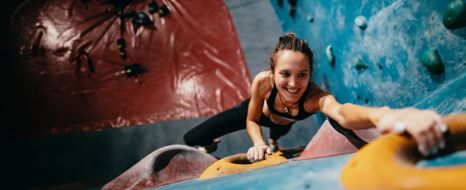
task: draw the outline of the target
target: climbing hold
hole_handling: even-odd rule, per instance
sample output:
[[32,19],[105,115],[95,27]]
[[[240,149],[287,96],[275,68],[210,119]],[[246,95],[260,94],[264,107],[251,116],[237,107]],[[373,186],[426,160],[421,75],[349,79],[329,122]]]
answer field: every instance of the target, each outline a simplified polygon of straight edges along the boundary
[[289,15],[294,19],[296,15],[297,9],[297,0],[290,0],[288,1],[289,3]]
[[125,49],[126,45],[125,40],[124,38],[120,38],[117,40],[117,44],[121,58],[125,60],[127,59],[127,54]]
[[154,151],[145,157],[126,171],[114,179],[103,186],[101,190],[124,189],[140,189],[153,188],[196,178],[209,166],[218,160],[214,156],[197,150],[195,148],[184,145],[168,145],[170,146],[163,147]]
[[377,63],[378,68],[381,70],[383,69],[383,67],[381,63]]
[[443,13],[443,23],[445,27],[449,29],[453,29],[460,28],[466,26],[466,7],[465,3],[461,0],[453,0],[447,7]]
[[216,162],[211,165],[200,175],[199,179],[206,179],[235,174],[248,171],[280,164],[288,162],[288,159],[284,157],[284,153],[279,151],[271,155],[266,155],[266,159],[258,162],[252,163],[247,159],[247,155],[244,153],[226,157]]
[[357,18],[356,16],[354,23],[355,21],[355,25],[357,25],[361,30],[365,30],[367,27],[367,19],[363,16],[358,16]]
[[444,71],[444,66],[441,59],[437,49],[433,48],[428,48],[430,49],[425,50],[423,54],[422,53],[421,61],[424,65],[431,73],[436,74],[438,75],[443,73]]
[[124,70],[123,70],[127,77],[135,77],[142,73],[146,72],[146,70],[142,65],[135,63],[133,64],[128,64],[124,66]]
[[[466,174],[466,168],[464,165],[429,168],[419,167],[418,161],[430,158],[422,157],[418,150],[414,139],[400,134],[392,133],[381,136],[365,146],[352,156],[341,170],[340,177],[341,182],[345,189],[444,189],[466,189],[466,183],[464,183],[464,177]],[[445,137],[446,145],[445,149],[441,150],[438,155],[442,160],[444,155],[455,152],[460,152],[466,143],[466,113],[460,113],[447,116],[442,119],[448,127]],[[444,159],[443,163],[446,163]]]
[[141,26],[149,26],[152,22],[148,15],[145,13],[141,11],[142,12],[135,13],[137,14],[133,17],[132,21],[133,27],[134,25],[135,30]]
[[277,3],[279,7],[283,7],[283,0],[278,0]]
[[357,59],[359,60],[357,61],[355,67],[356,65],[356,69],[360,71],[360,70],[364,70],[368,68],[367,64],[361,59]]
[[163,5],[159,8],[158,13],[160,17],[164,17],[168,16],[170,12],[167,6],[165,5]]
[[313,23],[314,21],[314,17],[311,15],[307,15],[307,18],[305,18],[309,21],[307,22]]
[[149,9],[149,13],[152,14],[156,13],[159,9],[159,7],[157,3],[155,2],[157,1],[151,1],[148,5]]
[[119,17],[122,21],[123,20],[130,18],[134,18],[136,16],[136,12],[134,11],[127,11],[129,12],[124,12],[120,14],[119,13]]
[[325,51],[326,53],[327,58],[329,62],[332,67],[335,65],[335,58],[333,53],[332,46],[330,45],[328,45]]

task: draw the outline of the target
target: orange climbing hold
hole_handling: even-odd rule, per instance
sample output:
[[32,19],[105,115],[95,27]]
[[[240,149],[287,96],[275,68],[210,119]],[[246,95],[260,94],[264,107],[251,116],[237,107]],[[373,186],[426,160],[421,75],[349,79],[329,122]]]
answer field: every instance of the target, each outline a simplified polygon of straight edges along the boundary
[[280,151],[267,156],[265,160],[253,163],[249,162],[245,153],[235,155],[224,158],[214,163],[205,170],[198,179],[206,179],[235,174],[239,173],[267,167],[284,163],[288,162],[288,159],[284,157],[284,153]]
[[[342,171],[341,176],[342,183],[346,189],[417,189],[421,190],[432,189],[466,189],[466,184],[464,181],[466,174],[466,166],[445,167],[435,168],[417,168],[415,163],[422,159],[421,155],[417,150],[415,140],[398,134],[389,134],[375,140],[361,149],[355,155],[345,166]],[[447,148],[443,151],[456,151],[466,148],[466,113],[444,117],[444,119],[448,126],[449,130],[447,137]]]

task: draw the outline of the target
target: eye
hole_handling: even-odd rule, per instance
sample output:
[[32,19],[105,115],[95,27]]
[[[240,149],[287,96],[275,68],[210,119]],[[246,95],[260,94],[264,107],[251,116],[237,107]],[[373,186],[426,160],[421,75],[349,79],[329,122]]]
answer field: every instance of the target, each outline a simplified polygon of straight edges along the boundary
[[285,78],[290,76],[290,73],[286,71],[281,71],[283,72],[279,72],[280,75]]
[[307,73],[299,73],[298,76],[300,78],[306,78],[307,77]]

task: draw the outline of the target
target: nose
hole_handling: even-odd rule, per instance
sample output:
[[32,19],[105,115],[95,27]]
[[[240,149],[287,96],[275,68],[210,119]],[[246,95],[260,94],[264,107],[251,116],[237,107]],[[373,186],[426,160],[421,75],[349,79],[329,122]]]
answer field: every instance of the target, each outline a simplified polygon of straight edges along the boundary
[[289,82],[288,80],[288,85],[292,87],[295,87],[297,83],[297,78],[295,77],[290,77]]

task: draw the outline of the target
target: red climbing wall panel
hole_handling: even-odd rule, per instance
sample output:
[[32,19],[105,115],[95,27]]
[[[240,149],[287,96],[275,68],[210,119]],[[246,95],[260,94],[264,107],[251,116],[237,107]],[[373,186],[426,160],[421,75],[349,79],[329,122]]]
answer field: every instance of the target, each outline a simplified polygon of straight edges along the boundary
[[[7,65],[10,72],[8,78],[14,81],[10,92],[14,126],[14,132],[37,134],[54,134],[75,131],[92,131],[111,127],[115,128],[161,121],[212,115],[236,104],[249,96],[250,78],[233,24],[227,8],[223,2],[218,0],[194,1],[172,0],[156,1],[159,6],[166,5],[170,13],[164,17],[156,13],[149,13],[149,1],[116,1],[39,0],[25,2],[12,16],[9,46],[13,53]],[[136,28],[132,21],[137,13],[144,12],[149,20],[146,25]],[[120,38],[125,40],[126,60],[121,56],[117,42]],[[126,65],[137,64],[145,72],[135,73],[124,69]],[[121,20],[119,13],[126,13],[125,19]],[[111,2],[124,2],[118,7]]]

